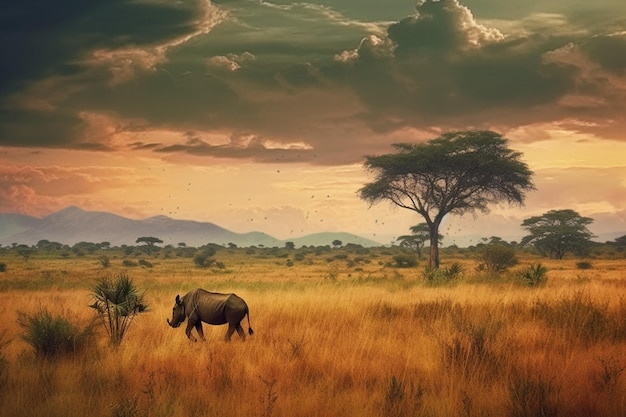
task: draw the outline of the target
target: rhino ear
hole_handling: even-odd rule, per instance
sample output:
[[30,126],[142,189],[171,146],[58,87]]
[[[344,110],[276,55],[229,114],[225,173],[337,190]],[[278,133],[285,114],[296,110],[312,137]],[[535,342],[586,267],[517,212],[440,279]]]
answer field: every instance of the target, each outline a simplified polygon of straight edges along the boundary
[[180,305],[181,303],[182,305],[182,302],[179,295],[177,295],[176,298],[176,304]]

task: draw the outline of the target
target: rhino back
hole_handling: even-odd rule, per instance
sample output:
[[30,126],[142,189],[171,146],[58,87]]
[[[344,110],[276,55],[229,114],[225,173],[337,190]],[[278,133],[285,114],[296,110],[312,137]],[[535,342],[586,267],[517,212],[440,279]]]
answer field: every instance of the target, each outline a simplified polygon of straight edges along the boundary
[[213,293],[202,290],[203,291],[198,293],[197,302],[197,309],[201,320],[209,324],[218,325],[227,323],[226,315],[225,313],[232,294]]

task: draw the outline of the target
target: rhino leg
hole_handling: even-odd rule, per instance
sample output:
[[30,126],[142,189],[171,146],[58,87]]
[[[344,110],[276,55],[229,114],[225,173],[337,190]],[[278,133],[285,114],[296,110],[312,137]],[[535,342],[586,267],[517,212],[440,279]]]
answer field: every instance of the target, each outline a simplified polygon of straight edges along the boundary
[[236,329],[237,332],[239,336],[242,340],[243,341],[245,341],[246,337],[245,333],[241,325],[242,324],[237,324]]
[[191,333],[193,328],[195,327],[195,323],[188,321],[187,326],[185,332],[188,338],[189,339],[194,342],[198,341],[197,340]]
[[202,341],[206,341],[203,331],[202,322],[200,321],[199,320],[195,326],[195,327],[198,334],[202,340]]
[[229,323],[228,329],[226,334],[225,337],[225,341],[228,342],[230,341],[231,337],[234,332],[236,328],[236,325]]

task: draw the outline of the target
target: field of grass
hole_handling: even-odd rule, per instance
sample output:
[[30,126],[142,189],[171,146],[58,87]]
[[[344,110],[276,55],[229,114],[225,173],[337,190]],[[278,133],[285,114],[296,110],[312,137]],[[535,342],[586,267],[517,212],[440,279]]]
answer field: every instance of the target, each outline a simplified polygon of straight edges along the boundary
[[[465,273],[454,282],[433,284],[423,278],[424,262],[416,268],[395,268],[391,254],[377,248],[361,253],[333,251],[306,254],[294,262],[292,255],[271,254],[238,249],[218,251],[216,256],[224,268],[198,268],[188,257],[150,258],[150,266],[124,267],[121,256],[111,255],[110,266],[104,268],[97,255],[69,258],[0,256],[7,270],[0,273],[0,416],[126,416],[276,416],[435,416],[537,416],[624,417],[626,408],[626,259],[592,259],[587,270],[576,266],[580,259],[550,260],[524,255],[513,271],[496,278],[476,272],[477,261],[468,256],[442,256],[442,267],[458,261]],[[138,316],[120,347],[109,346],[104,330],[98,327],[89,345],[78,353],[51,359],[38,358],[21,336],[23,330],[17,322],[18,312],[30,313],[42,308],[84,327],[95,318],[89,291],[98,277],[127,273],[145,294],[150,310]],[[242,343],[235,334],[230,344],[222,341],[227,327],[204,326],[207,342],[189,343],[182,327],[174,330],[166,324],[176,295],[197,287],[212,291],[235,292],[247,301],[255,334]],[[548,268],[546,285],[529,288],[515,280],[515,270],[538,261]]]

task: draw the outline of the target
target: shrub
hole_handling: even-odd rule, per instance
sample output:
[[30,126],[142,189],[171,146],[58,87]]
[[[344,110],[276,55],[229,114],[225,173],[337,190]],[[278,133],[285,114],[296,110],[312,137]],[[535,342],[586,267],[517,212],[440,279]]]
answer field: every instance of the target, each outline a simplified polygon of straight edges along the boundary
[[108,256],[104,255],[99,258],[100,263],[103,268],[106,268],[110,267],[110,260]]
[[0,262],[0,272],[6,272],[6,263],[2,262]]
[[137,315],[147,310],[147,306],[144,301],[144,295],[140,293],[130,278],[124,274],[120,274],[115,279],[109,278],[101,278],[92,289],[92,296],[94,299],[94,304],[90,306],[96,310],[101,322],[105,328],[110,340],[113,345],[119,345]]
[[606,302],[595,302],[590,295],[582,292],[578,292],[571,297],[549,302],[537,301],[533,307],[534,316],[544,321],[550,326],[586,342],[620,338],[624,336],[610,311]]
[[452,281],[460,278],[464,271],[464,270],[461,264],[457,262],[455,262],[450,265],[442,270],[440,270],[440,273],[446,281]]
[[532,287],[545,284],[547,280],[547,276],[548,268],[544,266],[540,263],[530,265],[525,269],[517,273],[519,277],[525,285]]
[[128,259],[124,259],[122,263],[124,267],[134,267],[138,266],[138,264],[132,260]]
[[83,331],[63,317],[54,317],[46,308],[40,308],[38,311],[31,315],[21,312],[18,313],[18,324],[25,330],[21,337],[33,348],[36,355],[48,358],[77,352],[83,348],[92,332],[92,326],[87,326]]
[[212,265],[215,260],[210,258],[217,252],[213,247],[207,247],[199,252],[193,257],[193,261],[195,265],[202,268],[206,268]]
[[581,261],[576,263],[576,267],[579,269],[583,269],[584,270],[593,268],[591,262],[585,261]]
[[410,254],[398,254],[393,257],[394,262],[396,267],[401,268],[407,268],[414,267],[418,265],[418,259],[416,255]]
[[153,266],[154,265],[150,262],[146,260],[142,259],[141,259],[138,261],[139,265],[140,265],[147,268],[152,268]]
[[437,268],[431,268],[427,266],[422,274],[423,278],[433,284],[446,284],[456,280],[461,277],[462,273],[464,272],[463,268],[461,264],[456,262],[445,268],[435,269]]
[[518,263],[518,261],[515,255],[515,251],[513,247],[501,244],[492,244],[484,246],[479,259],[483,262],[479,265],[479,269],[484,269],[491,273],[497,273],[502,272]]

